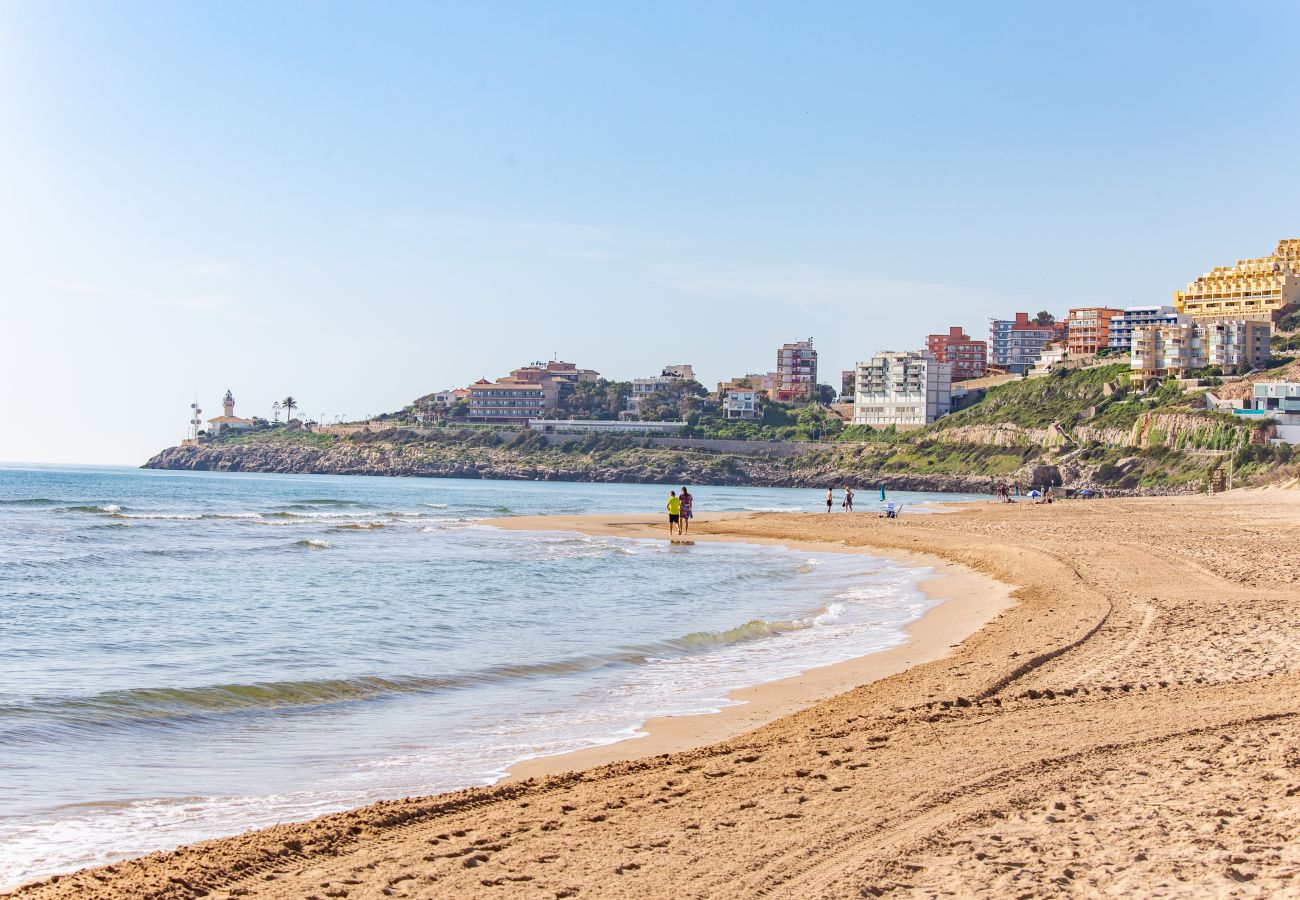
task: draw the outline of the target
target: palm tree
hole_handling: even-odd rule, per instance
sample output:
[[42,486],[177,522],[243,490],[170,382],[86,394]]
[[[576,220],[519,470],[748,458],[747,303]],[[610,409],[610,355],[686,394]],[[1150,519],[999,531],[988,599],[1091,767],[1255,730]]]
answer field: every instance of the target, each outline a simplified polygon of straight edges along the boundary
[[298,407],[297,401],[290,395],[280,401],[282,408],[284,408],[286,412],[286,422],[292,420],[293,410]]

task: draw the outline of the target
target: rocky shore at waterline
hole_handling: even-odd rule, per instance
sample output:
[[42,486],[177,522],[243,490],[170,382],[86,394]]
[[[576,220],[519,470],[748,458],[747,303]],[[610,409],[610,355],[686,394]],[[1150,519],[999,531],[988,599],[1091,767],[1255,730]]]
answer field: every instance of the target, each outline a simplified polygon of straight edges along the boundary
[[[915,449],[848,444],[830,449],[786,446],[776,453],[772,445],[756,442],[752,452],[720,452],[646,440],[594,438],[553,445],[527,440],[504,441],[485,439],[436,440],[412,439],[396,431],[359,439],[304,434],[291,441],[248,436],[233,440],[216,440],[168,448],[147,461],[142,468],[177,470],[617,483],[678,483],[816,488],[839,487],[848,484],[863,487],[942,492],[991,492],[997,484],[1048,484],[1105,491],[1110,495],[1156,495],[1197,492],[1199,484],[1121,487],[1097,481],[1098,463],[1066,459],[1059,465],[1037,452],[1018,448],[962,447],[950,450],[961,457],[942,457],[932,448],[927,456],[917,456]],[[1126,471],[1151,462],[1132,457],[1110,465],[1111,471]],[[916,471],[941,465],[946,471]]]

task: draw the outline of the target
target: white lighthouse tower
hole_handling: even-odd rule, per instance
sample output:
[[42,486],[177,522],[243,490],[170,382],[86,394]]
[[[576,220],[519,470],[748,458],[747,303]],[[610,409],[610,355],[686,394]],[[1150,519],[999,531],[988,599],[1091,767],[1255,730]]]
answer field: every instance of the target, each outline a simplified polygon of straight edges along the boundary
[[223,415],[208,419],[208,432],[217,433],[225,429],[234,429],[239,430],[251,428],[254,424],[252,420],[240,418],[234,415],[235,401],[232,391],[228,389],[222,401]]

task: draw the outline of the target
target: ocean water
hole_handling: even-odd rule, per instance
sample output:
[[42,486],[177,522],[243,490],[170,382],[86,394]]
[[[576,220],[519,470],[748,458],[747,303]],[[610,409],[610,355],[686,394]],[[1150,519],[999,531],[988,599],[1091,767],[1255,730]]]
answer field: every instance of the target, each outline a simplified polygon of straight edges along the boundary
[[[0,466],[0,885],[389,798],[492,783],[514,762],[627,738],[650,716],[717,711],[731,690],[894,646],[929,603],[915,585],[925,571],[870,557],[746,545],[694,544],[502,530],[475,521],[509,515],[659,511],[667,494],[660,486],[240,474]],[[698,487],[697,511],[824,509],[821,490]],[[890,497],[914,505],[973,497],[900,493]],[[875,496],[863,490],[858,509],[874,508]]]

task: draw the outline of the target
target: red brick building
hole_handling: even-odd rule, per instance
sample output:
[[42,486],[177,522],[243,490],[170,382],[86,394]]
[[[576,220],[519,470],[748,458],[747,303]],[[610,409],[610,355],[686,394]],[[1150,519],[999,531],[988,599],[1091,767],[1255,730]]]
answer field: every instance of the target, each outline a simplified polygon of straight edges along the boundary
[[932,334],[927,337],[927,349],[936,357],[937,361],[949,363],[952,368],[952,381],[956,381],[982,377],[987,372],[987,342],[982,340],[973,340],[959,327],[950,327],[947,334]]

